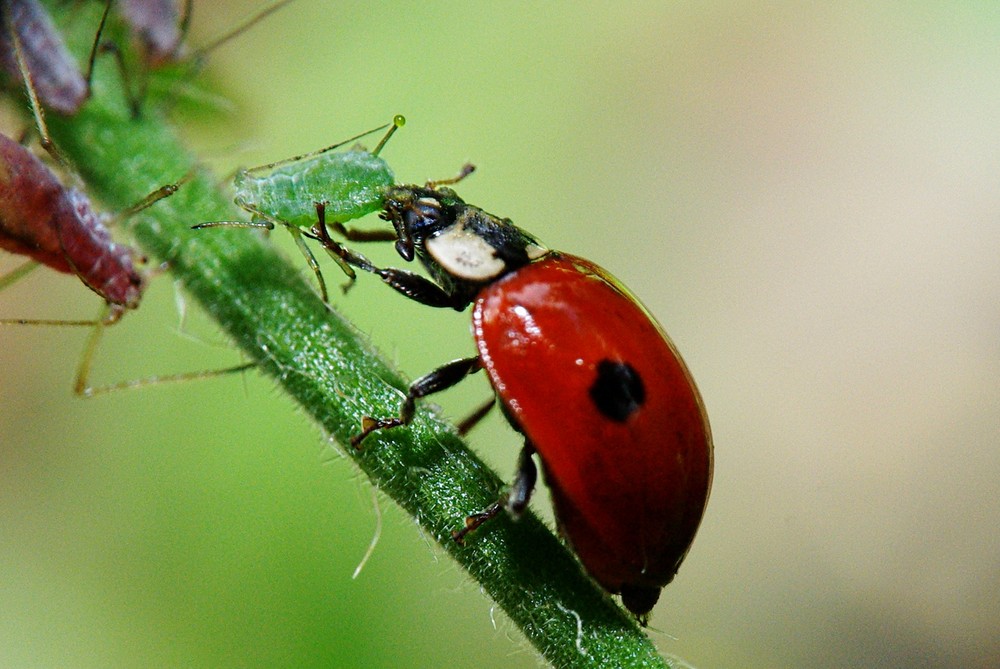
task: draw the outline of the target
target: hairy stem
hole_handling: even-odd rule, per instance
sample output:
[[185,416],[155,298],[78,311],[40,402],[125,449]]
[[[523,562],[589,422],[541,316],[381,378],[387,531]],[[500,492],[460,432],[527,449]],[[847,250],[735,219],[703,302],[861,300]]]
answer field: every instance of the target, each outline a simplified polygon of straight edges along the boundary
[[[284,391],[352,458],[373,484],[403,507],[495,600],[547,660],[559,667],[598,667],[667,666],[635,622],[582,572],[576,560],[550,531],[530,513],[516,523],[502,515],[459,545],[450,538],[469,513],[482,509],[497,499],[503,481],[466,447],[451,428],[421,406],[411,428],[386,431],[368,440],[361,451],[346,446],[366,415],[390,415],[397,411],[405,382],[350,323],[323,304],[298,271],[256,235],[240,229],[194,232],[189,227],[199,222],[234,218],[233,206],[207,173],[199,171],[174,196],[158,203],[129,221],[130,236],[154,259],[168,261],[171,272],[263,373],[273,376]],[[72,160],[93,194],[121,209],[155,188],[189,174],[197,162],[177,140],[168,123],[148,105],[140,119],[132,119],[112,68],[98,67],[94,96],[74,119],[61,119],[50,113],[50,129],[59,147]],[[85,30],[87,22],[76,20],[73,29]]]

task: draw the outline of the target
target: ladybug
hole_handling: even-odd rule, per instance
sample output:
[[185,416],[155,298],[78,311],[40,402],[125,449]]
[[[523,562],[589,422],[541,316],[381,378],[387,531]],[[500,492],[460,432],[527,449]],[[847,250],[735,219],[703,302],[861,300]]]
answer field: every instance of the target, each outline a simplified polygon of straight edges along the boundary
[[[670,339],[644,306],[614,276],[588,260],[548,249],[511,222],[464,202],[452,189],[441,185],[458,179],[419,186],[396,185],[386,191],[381,217],[393,224],[395,248],[404,261],[419,259],[431,278],[402,269],[375,267],[368,259],[332,240],[321,221],[318,235],[330,250],[355,267],[375,274],[401,294],[425,305],[463,310],[471,304],[477,355],[448,363],[411,383],[398,416],[366,419],[351,443],[356,447],[373,432],[410,423],[416,400],[454,385],[473,372],[484,370],[512,426],[526,437],[512,489],[497,503],[466,520],[466,527],[454,533],[456,541],[506,508],[515,517],[526,508],[538,474],[532,456],[537,454],[552,494],[558,527],[590,575],[608,592],[621,595],[624,606],[643,622],[688,551],[704,512],[712,480],[713,452],[707,415],[693,379]],[[346,239],[371,240],[374,234],[333,226]],[[489,404],[469,419],[473,423],[488,412]]]

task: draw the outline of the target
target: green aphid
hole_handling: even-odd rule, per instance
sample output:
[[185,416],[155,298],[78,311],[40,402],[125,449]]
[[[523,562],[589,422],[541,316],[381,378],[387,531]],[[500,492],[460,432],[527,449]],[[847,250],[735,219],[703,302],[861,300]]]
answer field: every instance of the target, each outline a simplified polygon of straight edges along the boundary
[[234,182],[236,203],[243,208],[264,218],[299,227],[309,227],[316,222],[316,202],[325,203],[325,217],[327,222],[345,222],[380,210],[384,192],[395,183],[393,171],[382,157],[362,150],[351,150],[346,152],[326,154],[303,163],[280,167],[265,175],[249,171],[241,171],[236,174]]
[[[389,165],[378,154],[395,130],[405,124],[404,116],[397,115],[391,123],[322,149],[273,163],[238,171],[234,178],[235,204],[251,214],[251,221],[215,221],[195,225],[194,229],[223,226],[273,228],[279,224],[288,229],[318,280],[323,300],[328,301],[326,286],[315,257],[305,243],[304,236],[318,240],[349,277],[348,288],[354,280],[355,272],[335,250],[340,247],[329,238],[327,224],[342,231],[342,223],[381,210],[387,190],[395,184],[395,177]],[[339,152],[334,150],[386,128],[388,132],[372,152],[357,148]]]

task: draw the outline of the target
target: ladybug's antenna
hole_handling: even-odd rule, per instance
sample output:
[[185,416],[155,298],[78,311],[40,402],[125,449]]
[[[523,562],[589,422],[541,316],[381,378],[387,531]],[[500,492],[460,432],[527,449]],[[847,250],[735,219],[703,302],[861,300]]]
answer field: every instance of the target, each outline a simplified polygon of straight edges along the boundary
[[474,164],[470,163],[465,163],[457,175],[453,177],[439,180],[427,181],[424,187],[431,190],[435,190],[440,186],[453,185],[461,181],[474,172],[476,168]]

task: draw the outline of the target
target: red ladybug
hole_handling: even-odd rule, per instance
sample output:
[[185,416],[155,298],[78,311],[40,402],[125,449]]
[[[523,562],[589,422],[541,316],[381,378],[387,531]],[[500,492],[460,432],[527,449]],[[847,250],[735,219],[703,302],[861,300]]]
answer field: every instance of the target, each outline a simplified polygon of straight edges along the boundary
[[[412,382],[398,417],[365,420],[363,431],[351,441],[356,446],[373,431],[407,424],[412,418],[415,400],[453,385],[472,372],[485,369],[511,423],[526,439],[511,492],[484,512],[469,517],[466,527],[454,534],[457,540],[504,508],[516,515],[526,507],[537,476],[531,455],[537,452],[552,492],[558,526],[591,576],[608,592],[620,594],[625,606],[643,622],[687,553],[703,514],[712,480],[713,454],[709,427],[702,400],[686,367],[663,329],[619,281],[590,261],[543,248],[536,239],[511,223],[465,203],[452,189],[428,183],[428,187],[396,186],[387,191],[382,218],[393,223],[396,249],[407,262],[419,257],[432,279],[400,269],[375,267],[363,256],[336,243],[321,229],[323,242],[352,265],[375,274],[405,296],[430,306],[463,309],[473,303],[473,330],[479,355],[451,362]],[[338,225],[335,230],[350,239],[372,239],[372,233],[351,232]]]

